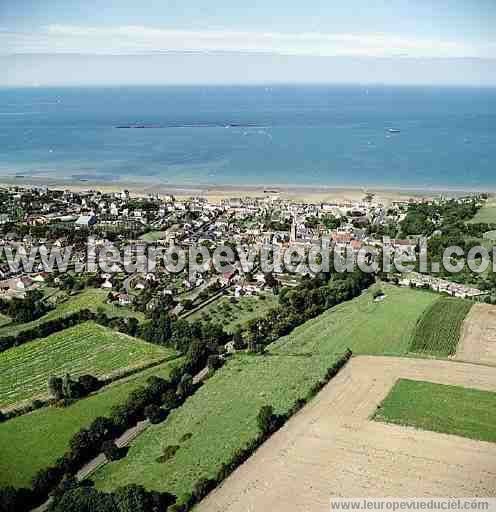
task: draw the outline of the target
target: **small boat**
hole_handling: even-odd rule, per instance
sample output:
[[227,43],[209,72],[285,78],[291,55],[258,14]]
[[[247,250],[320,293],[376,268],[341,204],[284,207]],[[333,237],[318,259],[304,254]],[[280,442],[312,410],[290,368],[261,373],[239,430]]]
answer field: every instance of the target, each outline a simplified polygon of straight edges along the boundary
[[400,129],[389,128],[388,131],[390,133],[400,133]]

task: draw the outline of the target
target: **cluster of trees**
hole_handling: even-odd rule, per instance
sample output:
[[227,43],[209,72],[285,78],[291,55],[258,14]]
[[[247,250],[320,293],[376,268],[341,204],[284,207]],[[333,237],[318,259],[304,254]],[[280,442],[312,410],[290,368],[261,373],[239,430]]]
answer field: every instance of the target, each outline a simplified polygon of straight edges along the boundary
[[[135,485],[130,485],[118,488],[112,493],[104,493],[97,490],[87,482],[79,484],[72,476],[63,480],[55,490],[53,494],[53,498],[47,512],[161,512],[165,510],[176,501],[176,497],[168,493],[160,493],[152,491],[148,491],[141,486]],[[4,512],[19,512],[16,490],[11,488],[0,490],[0,509]],[[24,498],[30,499],[27,493]]]
[[457,232],[464,232],[466,228],[465,222],[474,217],[480,207],[475,199],[468,201],[460,202],[453,200],[433,204],[427,203],[420,203],[409,206],[407,214],[405,218],[401,223],[401,231],[403,236],[423,234],[429,236],[438,229],[444,231],[455,228]]
[[44,299],[43,294],[40,290],[34,290],[26,293],[26,297],[24,299],[14,298],[10,300],[0,299],[0,311],[5,314],[11,317],[15,323],[23,323],[33,321],[47,313],[51,308]]
[[102,387],[103,383],[97,377],[90,375],[83,375],[74,381],[68,373],[65,377],[61,378],[53,376],[49,378],[48,385],[50,395],[57,400],[74,400],[82,398],[96,391]]
[[267,216],[264,220],[263,225],[263,229],[265,230],[278,231],[282,232],[283,231],[289,231],[291,226],[291,219],[279,220],[274,220]]
[[138,336],[140,331],[140,324],[138,320],[134,317],[125,318],[121,317],[111,318],[107,316],[102,308],[98,308],[96,315],[94,317],[95,322],[105,327],[109,327],[110,328],[131,336]]
[[147,341],[157,344],[172,347],[182,353],[186,354],[190,371],[195,373],[203,368],[209,355],[219,355],[223,350],[223,345],[229,340],[229,336],[225,333],[221,325],[215,323],[198,321],[192,322],[177,318],[157,308],[153,312],[150,320],[141,325],[138,335]]
[[322,225],[323,224],[327,229],[332,230],[339,228],[341,224],[341,222],[346,223],[347,221],[347,217],[339,218],[332,215],[326,215],[321,218]]
[[278,338],[287,334],[299,325],[328,309],[342,302],[357,296],[374,281],[374,276],[358,270],[352,273],[344,273],[322,274],[314,278],[303,279],[300,285],[295,288],[283,288],[279,294],[279,306],[270,310],[265,317],[251,320],[246,324],[243,330],[235,332],[233,338],[234,344],[237,349],[247,346],[250,351],[256,353],[263,352],[264,347]]
[[[496,289],[496,277],[490,272],[485,277],[473,272],[466,264],[461,271],[455,273],[447,271],[442,264],[443,256],[446,249],[453,246],[460,247],[467,254],[471,248],[481,245],[481,239],[486,232],[495,229],[496,225],[481,223],[472,224],[466,222],[473,218],[479,208],[479,203],[474,200],[459,203],[455,200],[448,201],[437,204],[418,204],[410,206],[406,216],[400,226],[403,235],[423,235],[429,237],[427,256],[429,267],[435,262],[440,264],[439,277],[447,277],[456,282],[476,285],[482,289]],[[417,258],[416,266],[419,271],[419,262]]]

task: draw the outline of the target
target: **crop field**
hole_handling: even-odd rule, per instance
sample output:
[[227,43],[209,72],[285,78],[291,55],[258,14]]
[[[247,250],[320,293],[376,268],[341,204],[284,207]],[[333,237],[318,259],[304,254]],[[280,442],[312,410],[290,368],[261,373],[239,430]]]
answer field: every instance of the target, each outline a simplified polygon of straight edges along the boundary
[[374,419],[379,421],[418,428],[437,432],[457,435],[477,440],[496,442],[496,393],[474,389],[405,379],[399,379],[376,413]]
[[19,402],[36,398],[47,397],[47,384],[50,376],[63,377],[67,372],[74,376],[89,374],[99,377],[108,376],[123,370],[142,367],[155,361],[163,360],[174,355],[172,351],[111,330],[92,322],[86,322],[53,334],[43,339],[36,340],[8,350],[0,354],[0,408],[8,407]]
[[[195,512],[240,512],[253,511],[292,512],[329,510],[330,497],[368,496],[377,498],[414,496],[421,497],[443,496],[458,497],[472,496],[485,497],[494,496],[496,476],[496,444],[369,420],[398,379],[430,380],[450,386],[472,387],[489,392],[496,392],[496,373],[493,368],[449,361],[395,357],[359,356],[352,358],[333,380],[306,406],[289,420],[284,427],[273,435],[243,464],[195,508]],[[468,414],[476,414],[480,426],[484,423],[481,410],[463,408]],[[493,409],[491,416],[485,417],[494,425],[494,401],[485,401],[485,405]],[[449,415],[456,400],[452,394],[450,408],[438,403]],[[416,392],[412,399],[418,403],[427,393]]]
[[270,293],[264,293],[263,295],[257,296],[246,296],[235,299],[237,302],[232,302],[230,297],[222,297],[189,316],[188,319],[193,320],[210,320],[216,323],[221,323],[226,331],[231,332],[235,331],[237,327],[241,327],[247,322],[252,319],[261,317],[270,309],[274,307],[278,304],[277,297]]
[[[266,356],[236,355],[162,424],[151,427],[134,442],[126,458],[108,465],[93,475],[98,487],[110,489],[129,483],[138,483],[152,489],[167,490],[179,496],[188,492],[199,478],[212,477],[234,453],[257,435],[256,417],[261,406],[268,404],[273,405],[277,413],[287,412],[297,399],[306,397],[313,386],[321,380],[338,355],[349,347],[356,353],[406,353],[417,320],[423,312],[437,297],[431,293],[385,286],[386,299],[382,302],[374,302],[371,291],[354,300],[340,305],[297,328],[294,332],[268,347]],[[170,444],[181,447],[169,460],[160,462],[163,452]]]
[[0,336],[13,335],[25,330],[36,326],[43,322],[65,316],[84,309],[95,311],[101,307],[109,317],[135,317],[141,320],[144,318],[143,314],[134,312],[127,308],[114,305],[106,304],[106,299],[109,291],[98,289],[87,289],[76,295],[72,296],[42,317],[34,321],[23,324],[12,324],[0,328]]
[[176,359],[118,381],[94,395],[78,401],[66,408],[44,408],[0,424],[0,487],[10,485],[17,487],[28,486],[36,472],[54,463],[58,457],[62,456],[68,448],[68,444],[72,436],[82,428],[89,426],[93,420],[100,416],[106,416],[113,406],[124,403],[130,393],[135,389],[146,384],[146,380],[152,375],[167,378],[174,367],[181,363],[182,359]]
[[416,329],[412,340],[411,351],[417,353],[422,353],[435,356],[444,357],[450,356],[455,354],[460,338],[462,325],[465,318],[473,305],[473,302],[465,300],[447,297],[440,297],[426,312],[420,320]]
[[479,223],[496,224],[496,198],[492,198],[488,200],[483,206],[477,213],[468,223]]

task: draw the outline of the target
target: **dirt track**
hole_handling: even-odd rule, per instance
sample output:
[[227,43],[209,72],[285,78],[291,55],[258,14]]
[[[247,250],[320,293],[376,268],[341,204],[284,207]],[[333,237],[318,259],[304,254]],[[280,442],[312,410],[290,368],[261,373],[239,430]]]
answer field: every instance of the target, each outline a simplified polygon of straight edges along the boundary
[[352,359],[336,378],[331,381],[314,400],[287,423],[285,427],[273,436],[219,488],[209,495],[195,510],[202,512],[311,512],[329,511],[329,497],[437,497],[496,496],[496,445],[448,435],[379,423],[368,419],[399,377],[443,383],[496,391],[496,369],[457,362],[362,356]]
[[496,307],[484,304],[477,304],[472,307],[463,324],[461,339],[456,354],[455,359],[466,361],[478,362],[491,365],[496,365]]

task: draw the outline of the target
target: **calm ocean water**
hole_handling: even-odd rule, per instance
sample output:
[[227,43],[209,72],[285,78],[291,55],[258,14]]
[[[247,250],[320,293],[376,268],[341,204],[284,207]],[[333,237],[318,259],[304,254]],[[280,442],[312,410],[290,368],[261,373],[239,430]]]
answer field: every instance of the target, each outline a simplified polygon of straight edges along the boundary
[[[164,87],[0,89],[0,177],[13,176],[83,179],[106,181],[122,180],[179,184],[263,184],[412,187],[425,188],[435,187],[496,189],[496,89],[422,88],[375,86],[326,87],[322,86],[254,87]],[[124,129],[118,125],[151,125],[155,127]],[[389,133],[388,129],[398,129],[401,133]]]

